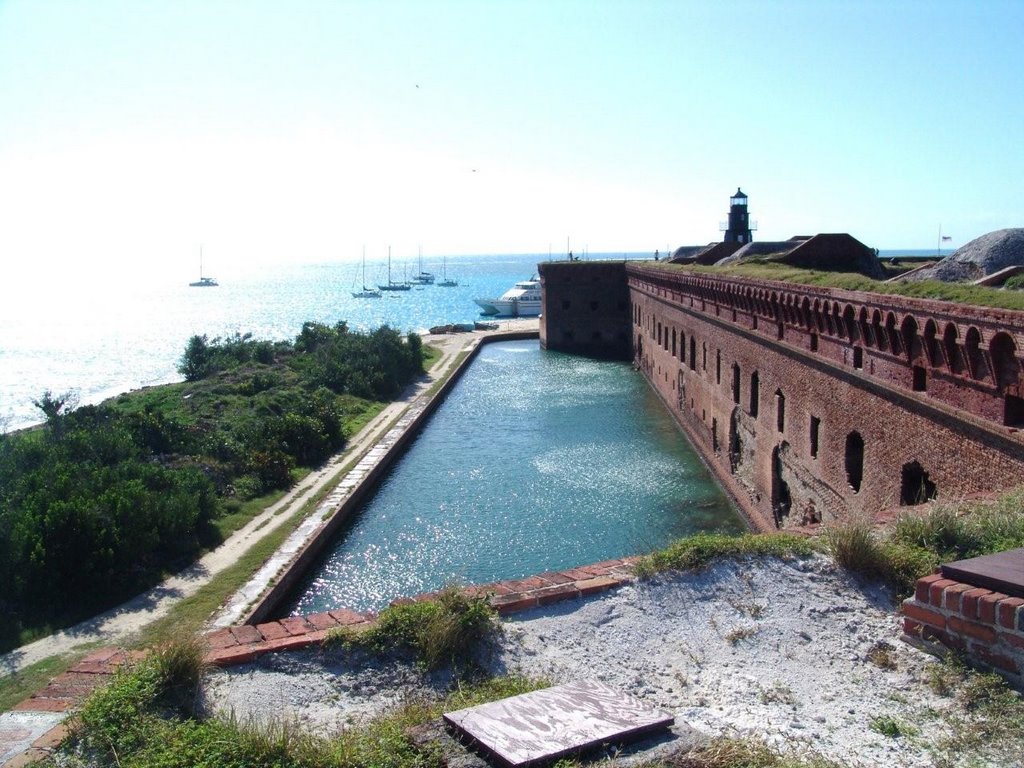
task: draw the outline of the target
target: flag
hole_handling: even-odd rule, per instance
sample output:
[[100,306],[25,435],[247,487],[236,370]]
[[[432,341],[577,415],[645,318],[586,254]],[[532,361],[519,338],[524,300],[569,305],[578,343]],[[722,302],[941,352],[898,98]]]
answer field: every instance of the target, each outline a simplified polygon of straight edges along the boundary
[[943,235],[941,239],[942,239],[943,242],[950,241],[952,240],[951,236]]

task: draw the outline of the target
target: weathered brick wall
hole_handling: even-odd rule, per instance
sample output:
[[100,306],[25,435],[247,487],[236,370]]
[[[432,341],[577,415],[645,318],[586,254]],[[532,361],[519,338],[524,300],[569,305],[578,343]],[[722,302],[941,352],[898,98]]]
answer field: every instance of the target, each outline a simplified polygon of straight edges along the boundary
[[939,573],[919,580],[916,585],[915,595],[903,602],[904,631],[910,638],[941,642],[945,646],[965,652],[974,659],[1007,675],[1016,683],[1024,682],[1024,600],[943,578]]
[[626,265],[630,291],[634,358],[720,479],[759,528],[799,524],[804,517],[830,519],[873,513],[904,503],[912,492],[952,500],[1019,484],[1024,474],[1024,440],[1018,430],[1021,380],[1018,352],[1024,342],[1024,313],[954,305],[943,302],[724,277],[671,269],[648,263]]
[[629,292],[625,271],[625,262],[566,262],[541,263],[538,268],[542,283],[543,311],[540,321],[540,340],[543,348],[590,356],[628,360],[630,356]]

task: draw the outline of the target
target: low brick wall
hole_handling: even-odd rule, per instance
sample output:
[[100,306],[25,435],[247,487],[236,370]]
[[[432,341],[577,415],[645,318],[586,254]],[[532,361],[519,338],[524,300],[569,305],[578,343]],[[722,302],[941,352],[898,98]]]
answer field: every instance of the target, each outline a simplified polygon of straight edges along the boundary
[[[377,618],[373,612],[357,613],[344,608],[304,616],[290,617],[258,624],[243,624],[217,630],[207,635],[208,651],[205,660],[213,665],[225,667],[249,662],[266,653],[296,650],[319,644],[325,640],[330,630],[341,626],[357,630],[369,628]],[[615,588],[633,579],[632,570],[638,557],[616,559],[556,572],[550,572],[522,579],[465,587],[465,593],[475,596],[489,596],[490,605],[502,616],[561,601],[586,597]],[[394,601],[392,605],[430,600],[437,596],[436,591]]]
[[1024,599],[948,579],[937,573],[916,581],[915,596],[903,601],[904,631],[910,640],[938,641],[947,647],[965,653],[969,659],[1003,674],[1018,686],[1024,683]]

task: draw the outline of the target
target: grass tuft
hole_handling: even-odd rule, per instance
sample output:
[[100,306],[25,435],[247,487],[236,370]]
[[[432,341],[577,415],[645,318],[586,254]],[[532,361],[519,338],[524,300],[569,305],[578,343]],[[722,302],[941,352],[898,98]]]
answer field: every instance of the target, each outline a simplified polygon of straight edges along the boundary
[[790,534],[779,533],[775,534],[744,534],[737,536],[718,534],[699,534],[678,540],[664,549],[651,553],[640,560],[634,569],[638,577],[647,578],[666,570],[687,570],[701,567],[718,558],[742,556],[773,556],[783,558],[808,556],[814,552],[814,545],[808,538]]
[[474,647],[496,628],[495,614],[486,597],[470,597],[457,587],[446,587],[433,600],[390,606],[381,612],[373,628],[356,633],[342,628],[329,632],[326,641],[328,645],[338,643],[368,647],[378,652],[385,652],[395,649],[412,650],[427,669],[435,669],[447,663],[457,665],[467,660]]

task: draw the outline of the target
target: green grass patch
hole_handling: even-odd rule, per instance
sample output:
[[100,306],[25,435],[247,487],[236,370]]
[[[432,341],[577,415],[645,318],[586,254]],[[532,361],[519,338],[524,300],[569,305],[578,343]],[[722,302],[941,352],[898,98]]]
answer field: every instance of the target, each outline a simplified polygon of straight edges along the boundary
[[729,535],[703,533],[677,540],[664,549],[651,553],[640,560],[635,569],[636,574],[642,578],[667,570],[687,570],[701,567],[717,558],[744,556],[773,556],[783,558],[807,556],[815,551],[815,544],[806,537],[782,533]]
[[328,633],[327,644],[361,645],[377,652],[386,652],[396,649],[410,650],[427,669],[435,669],[445,665],[456,666],[466,661],[476,645],[496,629],[495,614],[486,597],[469,597],[455,586],[443,589],[433,600],[391,606],[383,610],[371,629],[359,632],[338,628]]
[[806,750],[802,752],[781,752],[754,738],[738,738],[722,736],[714,738],[694,750],[669,757],[663,760],[639,764],[636,768],[842,768],[842,764],[827,759],[815,753]]
[[907,513],[900,516],[888,532],[875,529],[866,521],[857,521],[828,528],[824,534],[827,547],[838,564],[854,573],[888,582],[902,596],[912,593],[916,580],[933,572],[942,563],[1020,547],[1024,547],[1024,489],[1015,489],[994,501],[936,505],[923,514]]
[[[433,749],[416,747],[407,737],[408,728],[437,719],[443,712],[531,691],[547,683],[513,676],[473,682],[457,680],[454,690],[438,701],[413,701],[361,727],[348,728],[331,740],[311,735],[286,720],[263,726],[241,724],[232,717],[202,717],[180,703],[177,693],[183,685],[182,665],[171,665],[152,655],[135,667],[118,674],[111,684],[93,694],[75,719],[72,736],[65,748],[73,748],[85,756],[88,764],[176,767],[209,766],[295,767],[316,766],[347,768],[377,767],[414,768],[441,767],[440,756]],[[184,686],[190,688],[195,666],[185,663]]]

